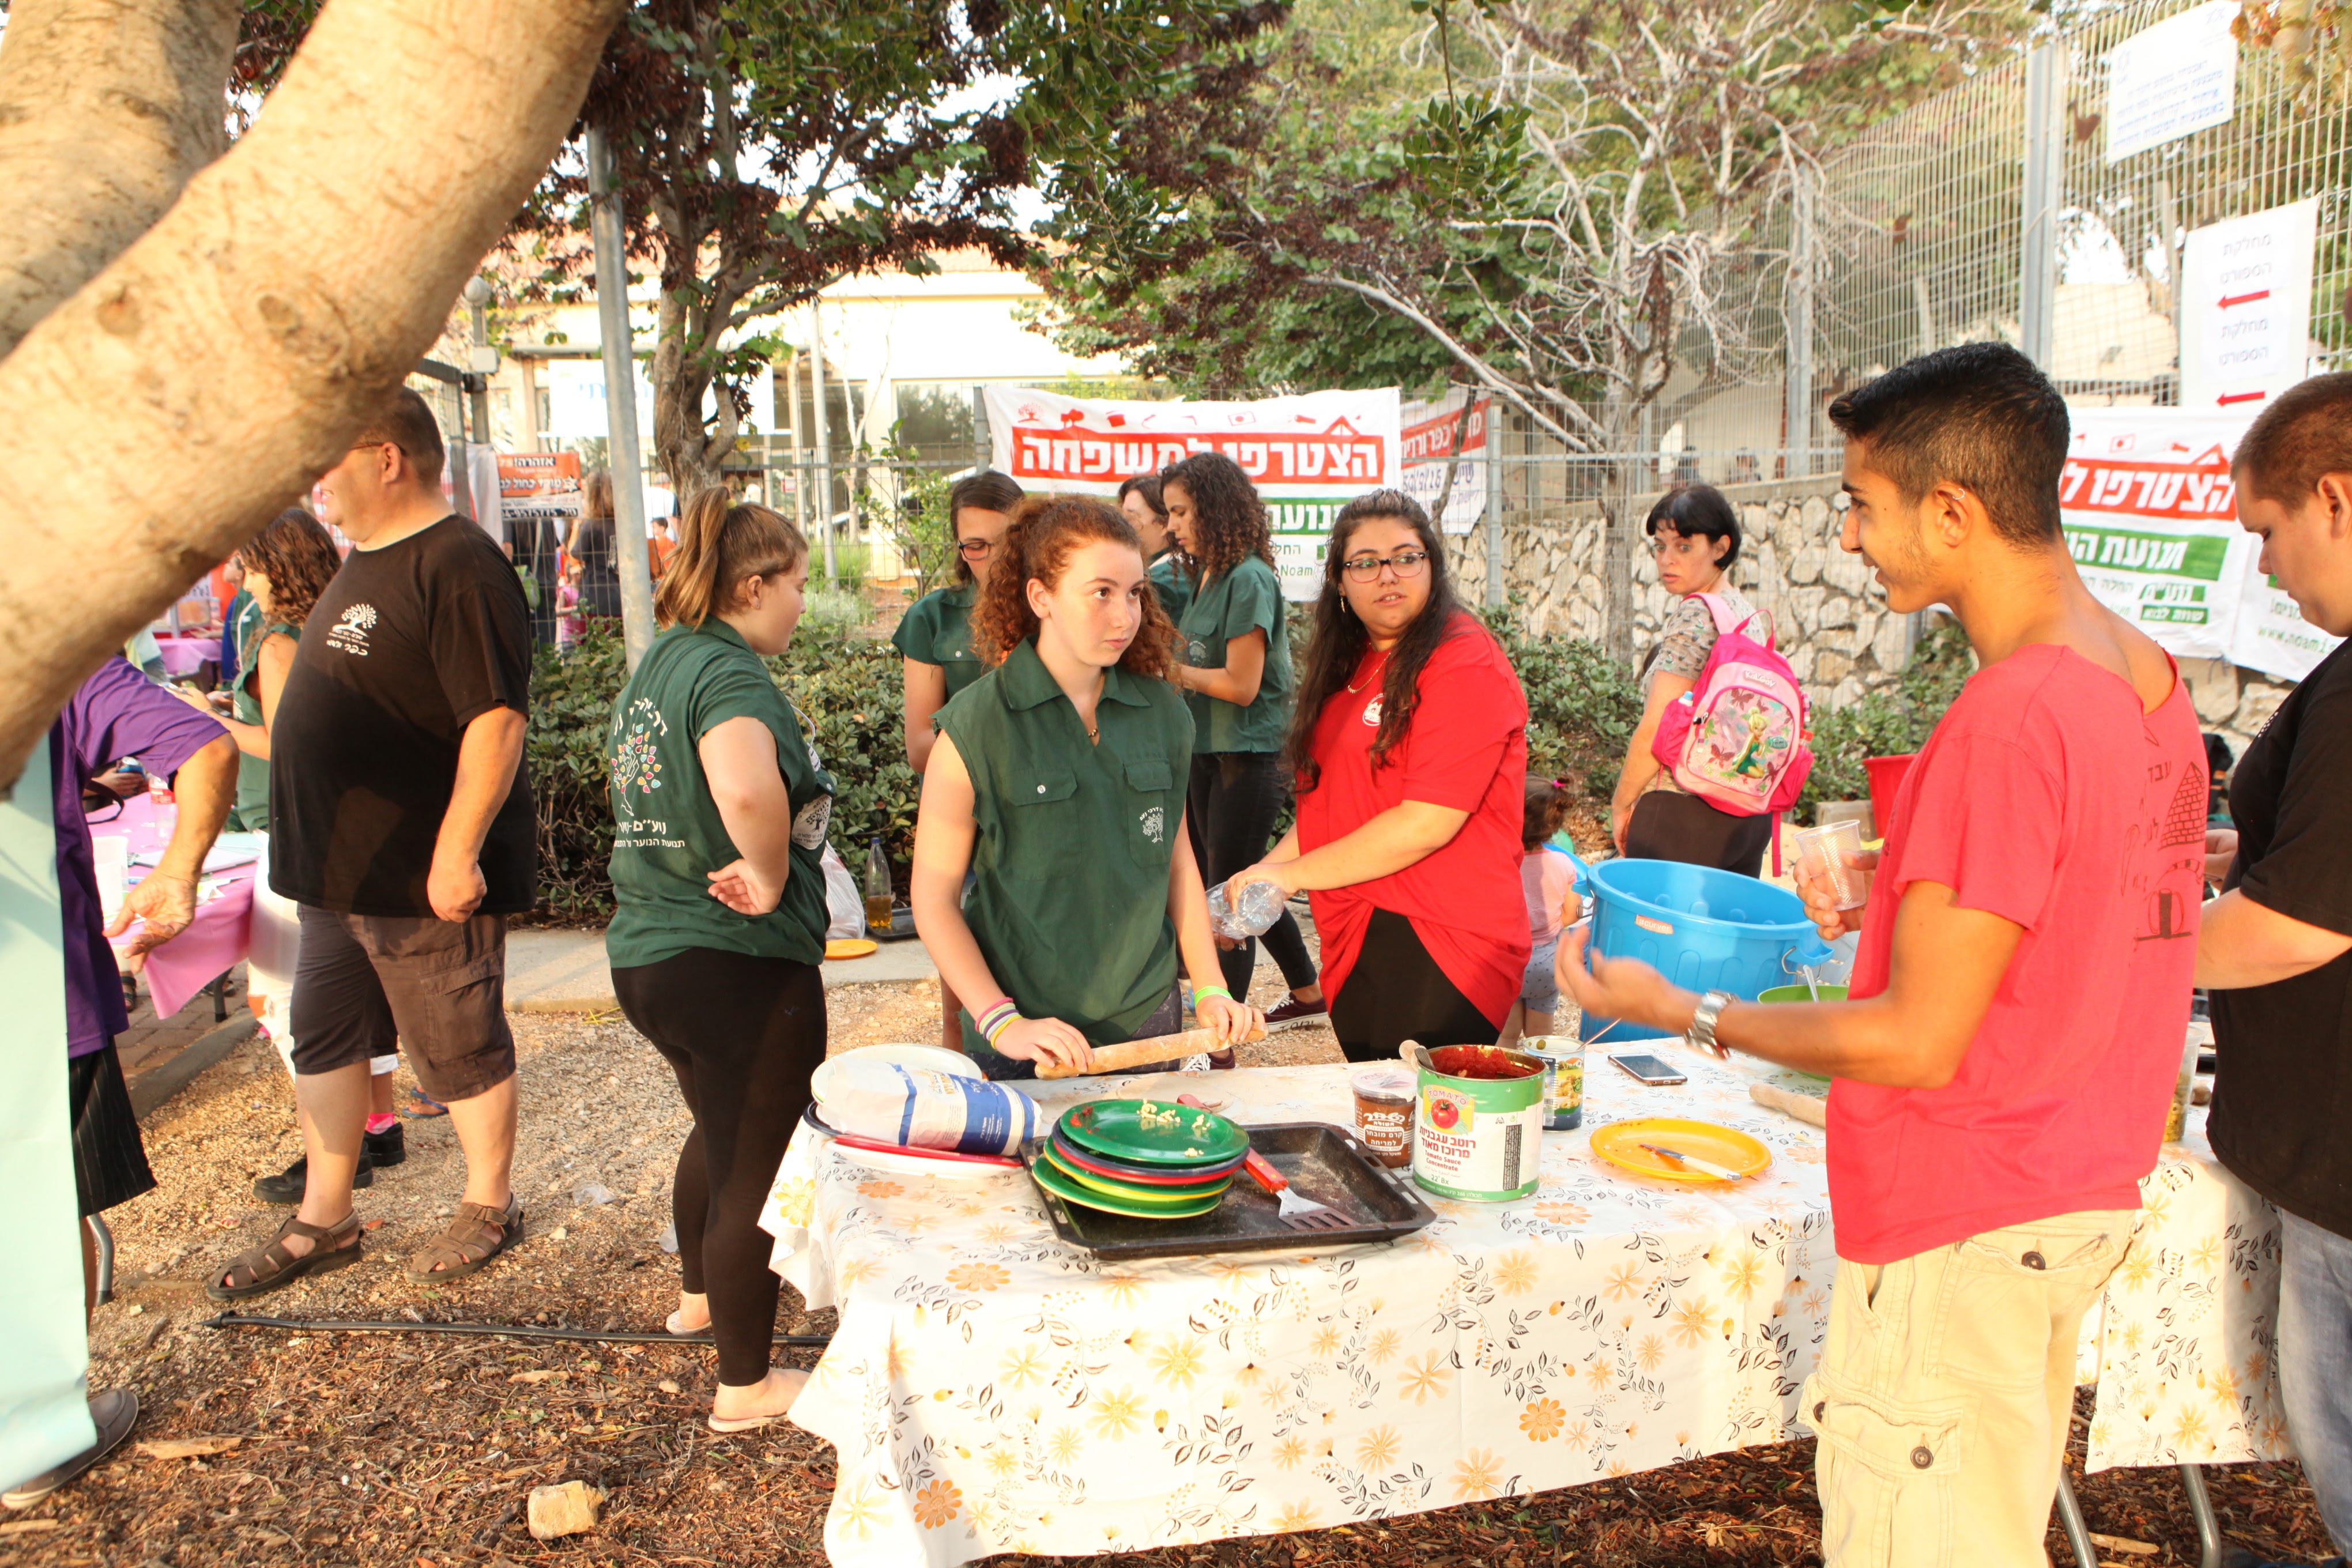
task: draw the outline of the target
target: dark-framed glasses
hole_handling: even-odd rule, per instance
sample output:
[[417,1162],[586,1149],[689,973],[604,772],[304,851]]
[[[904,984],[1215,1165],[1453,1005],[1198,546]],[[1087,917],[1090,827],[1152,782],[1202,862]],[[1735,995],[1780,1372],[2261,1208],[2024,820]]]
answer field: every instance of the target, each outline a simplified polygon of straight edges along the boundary
[[1429,562],[1429,552],[1417,549],[1407,549],[1385,557],[1367,552],[1349,557],[1343,563],[1344,571],[1350,581],[1367,583],[1376,580],[1384,567],[1391,570],[1399,580],[1408,580],[1421,575]]
[[989,554],[994,547],[994,542],[982,538],[960,539],[956,546],[959,552],[967,559],[977,560]]

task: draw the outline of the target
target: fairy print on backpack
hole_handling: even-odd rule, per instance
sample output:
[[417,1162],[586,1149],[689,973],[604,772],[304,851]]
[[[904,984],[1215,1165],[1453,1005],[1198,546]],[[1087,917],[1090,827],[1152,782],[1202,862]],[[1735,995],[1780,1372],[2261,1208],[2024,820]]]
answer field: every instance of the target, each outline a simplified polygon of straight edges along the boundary
[[1678,787],[1731,815],[1754,816],[1784,811],[1795,804],[1811,771],[1806,701],[1792,669],[1773,647],[1769,631],[1762,644],[1746,635],[1755,615],[1739,617],[1719,594],[1689,595],[1706,604],[1718,636],[1692,689],[1666,708],[1653,741],[1653,753]]

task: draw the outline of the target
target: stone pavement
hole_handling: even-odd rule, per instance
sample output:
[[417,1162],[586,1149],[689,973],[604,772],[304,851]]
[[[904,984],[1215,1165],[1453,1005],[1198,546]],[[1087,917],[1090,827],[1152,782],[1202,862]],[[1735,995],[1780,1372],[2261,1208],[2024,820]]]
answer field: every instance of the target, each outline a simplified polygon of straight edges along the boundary
[[128,1027],[116,1039],[117,1051],[135,1110],[142,1119],[194,1077],[224,1058],[231,1048],[254,1034],[257,1025],[246,1004],[246,970],[242,963],[230,972],[224,996],[217,1005],[211,992],[201,992],[176,1014],[165,1018],[155,1017],[152,998],[142,981]]

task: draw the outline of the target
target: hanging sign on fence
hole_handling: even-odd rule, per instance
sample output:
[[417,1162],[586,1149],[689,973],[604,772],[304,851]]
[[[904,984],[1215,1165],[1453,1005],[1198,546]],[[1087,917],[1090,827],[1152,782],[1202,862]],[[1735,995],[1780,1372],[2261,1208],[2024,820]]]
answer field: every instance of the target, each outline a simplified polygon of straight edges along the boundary
[[2107,53],[2106,160],[2109,163],[2233,119],[2237,47],[2229,26],[2240,9],[2237,0],[2212,0],[2141,30]]
[[1076,399],[1035,389],[990,386],[982,389],[994,466],[1030,490],[1114,496],[1124,479],[1154,471],[1195,451],[1221,450],[1252,478],[1269,512],[1276,565],[1288,597],[1311,599],[1319,590],[1323,549],[1331,518],[1345,501],[1368,490],[1397,487],[1401,477],[1399,390],[1321,392],[1244,402]]
[[2070,407],[2073,437],[2060,485],[2062,522],[2069,548],[2087,585],[2102,602],[2131,621],[2179,658],[2231,658],[2249,563],[2259,552],[2259,542],[2239,526],[2229,459],[2249,418],[2149,407]]
[[[1465,534],[1481,520],[1486,502],[1487,441],[1493,405],[1491,395],[1480,395],[1472,403],[1466,389],[1454,388],[1440,400],[1404,399],[1401,405],[1402,489],[1440,521],[1444,533]],[[1458,433],[1462,448],[1441,518],[1437,503]],[[1467,423],[1463,419],[1465,403],[1469,404]]]
[[2343,641],[2306,621],[2290,596],[2259,565],[2258,552],[2247,555],[2237,622],[2230,658],[2233,663],[2284,679],[2299,681]]
[[2315,197],[2194,229],[2188,235],[2180,270],[2180,407],[2189,410],[2243,409],[2248,415],[2308,374],[2318,197]]

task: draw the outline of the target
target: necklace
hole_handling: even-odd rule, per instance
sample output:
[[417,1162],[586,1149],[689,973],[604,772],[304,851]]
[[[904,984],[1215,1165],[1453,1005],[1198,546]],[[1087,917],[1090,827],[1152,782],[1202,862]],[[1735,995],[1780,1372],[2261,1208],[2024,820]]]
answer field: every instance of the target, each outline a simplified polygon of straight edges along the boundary
[[[1384,668],[1391,649],[1380,650],[1380,658],[1371,670],[1366,672],[1366,679]],[[1346,690],[1351,694],[1361,690],[1363,686],[1351,682],[1347,685]]]
[[1099,733],[1097,725],[1092,722],[1088,722],[1085,725],[1090,744],[1099,744]]

